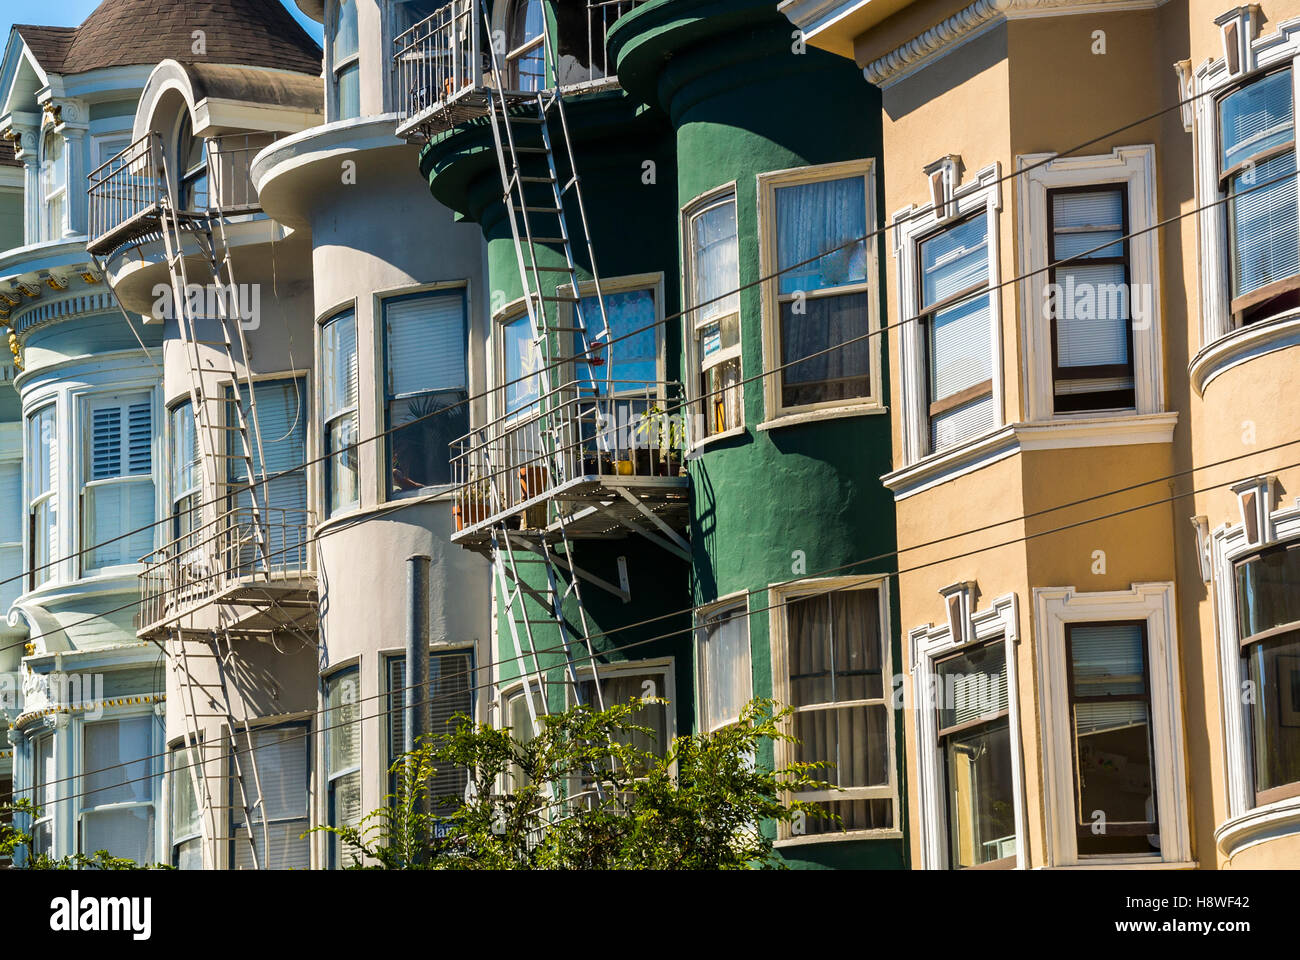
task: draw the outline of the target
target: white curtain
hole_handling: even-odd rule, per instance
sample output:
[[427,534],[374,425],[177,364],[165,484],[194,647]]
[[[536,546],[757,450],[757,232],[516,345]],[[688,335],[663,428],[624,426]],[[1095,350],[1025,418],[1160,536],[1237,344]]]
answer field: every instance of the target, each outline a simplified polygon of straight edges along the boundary
[[[782,271],[778,282],[780,293],[805,292],[866,281],[866,242],[849,243],[866,235],[865,179],[859,176],[847,178],[781,187],[776,190],[777,268]],[[803,263],[832,248],[838,248],[809,263]]]
[[[736,211],[734,197],[707,209],[695,217],[692,224],[694,300],[695,305],[705,304],[692,314],[691,321],[697,324],[705,319],[739,311],[739,294],[735,291],[739,283]],[[704,304],[717,296],[723,299]]]
[[707,620],[701,631],[700,661],[703,666],[703,678],[706,688],[702,693],[705,730],[714,730],[736,719],[750,696],[752,681],[747,608],[738,606],[716,614]]

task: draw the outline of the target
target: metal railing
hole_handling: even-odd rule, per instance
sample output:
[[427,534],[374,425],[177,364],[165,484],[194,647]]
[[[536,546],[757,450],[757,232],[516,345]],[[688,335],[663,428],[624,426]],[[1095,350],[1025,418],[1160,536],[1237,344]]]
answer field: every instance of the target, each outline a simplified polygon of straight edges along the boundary
[[257,543],[258,522],[251,506],[237,506],[141,559],[146,569],[140,574],[141,602],[134,621],[137,632],[164,626],[199,609],[233,588],[255,582],[299,581],[314,577],[314,552],[308,548],[312,521],[310,510],[261,507],[260,525],[267,549],[265,559]]
[[453,98],[462,91],[483,88],[484,64],[479,25],[479,5],[477,0],[454,0],[396,38],[393,75],[395,108],[404,119],[417,116]]
[[209,207],[226,215],[261,211],[260,201],[250,174],[251,163],[256,155],[279,138],[281,134],[268,132],[223,135],[207,139],[208,188]]
[[[609,59],[607,41],[609,30],[617,20],[641,4],[645,0],[589,0],[587,7],[587,81],[611,77],[613,73]],[[576,82],[566,76],[565,82]]]
[[527,405],[473,431],[451,444],[451,470],[454,492],[457,530],[483,526],[545,499],[563,485],[579,478],[675,477],[680,475],[686,440],[684,419],[664,411],[677,408],[681,390],[676,382],[604,380],[594,392],[589,381],[566,383]]
[[89,246],[93,249],[134,222],[144,220],[156,214],[166,194],[166,185],[162,160],[162,143],[160,134],[150,132],[88,174],[88,192]]

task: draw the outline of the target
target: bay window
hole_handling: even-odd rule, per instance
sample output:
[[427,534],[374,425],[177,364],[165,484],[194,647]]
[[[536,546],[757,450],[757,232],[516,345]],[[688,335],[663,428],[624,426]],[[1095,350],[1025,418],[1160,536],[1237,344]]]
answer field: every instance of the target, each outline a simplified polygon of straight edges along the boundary
[[467,358],[468,340],[467,300],[464,289],[399,297],[384,302],[385,374],[386,422],[390,496],[450,483],[449,444],[469,432],[468,376]]
[[990,304],[988,222],[982,211],[921,241],[919,248],[921,322],[925,332],[928,437],[928,453],[940,452],[993,427],[996,415],[993,391],[993,353]]
[[[773,643],[774,698],[794,709],[790,731],[798,742],[777,744],[778,767],[795,762],[826,764],[813,775],[841,789],[800,793],[795,798],[820,803],[827,812],[839,816],[839,824],[828,817],[810,817],[803,826],[803,835],[813,836],[849,832],[892,830],[896,827],[893,724],[889,685],[892,671],[881,593],[875,585],[831,583],[831,591],[804,595],[772,590],[777,639]],[[779,835],[786,839],[795,832],[790,824],[782,824]]]
[[1011,736],[1005,641],[999,639],[960,651],[934,663],[937,702],[937,729],[941,773],[944,783],[949,868],[1014,865],[1016,852],[1015,798],[1013,785]]
[[[458,714],[474,717],[474,689],[472,652],[468,650],[430,651],[429,660],[428,687],[418,699],[428,701],[430,716],[430,732],[436,737],[452,732],[451,720]],[[387,659],[386,674],[388,701],[388,763],[390,769],[403,754],[405,733],[405,703],[408,695],[406,679],[406,662],[404,656],[392,656]],[[469,781],[468,771],[464,768],[440,764],[429,784],[429,796],[434,814],[446,814],[454,811],[454,805],[442,801],[463,796]],[[398,781],[397,774],[390,774],[390,792],[396,794]]]
[[744,420],[741,374],[741,331],[738,244],[735,195],[729,193],[709,198],[686,212],[690,308],[687,313],[696,378],[694,401],[699,405],[694,409],[699,427],[693,436],[704,438],[742,427]]
[[327,28],[327,42],[330,68],[332,75],[333,111],[330,119],[335,121],[360,118],[360,74],[357,0],[332,0],[328,7]]
[[1255,803],[1260,805],[1300,795],[1300,541],[1268,548],[1235,564],[1234,578],[1240,651],[1251,696],[1247,698]]
[[[361,789],[361,743],[359,671],[355,666],[335,673],[325,680],[325,710],[322,717],[325,739],[325,770],[327,786],[327,824],[332,827],[358,826],[363,815]],[[349,865],[344,862],[345,849],[337,834],[330,834],[328,866],[336,869]]]
[[347,310],[326,321],[321,328],[321,397],[324,462],[324,499],[326,516],[331,516],[358,503],[358,448],[354,445],[359,438],[357,342],[354,310]]
[[873,307],[869,287],[872,258],[865,236],[872,221],[870,163],[854,162],[760,176],[766,226],[763,242],[763,275],[776,275],[766,290],[765,317],[768,363],[781,369],[768,388],[769,418],[787,412],[860,402],[871,397],[873,344],[871,337]]
[[752,696],[752,678],[747,601],[735,602],[725,601],[700,613],[696,636],[697,699],[700,729],[705,732],[712,732],[736,722]]
[[1068,695],[1075,768],[1075,823],[1078,855],[1159,853],[1160,846],[1157,816],[1146,627],[1144,622],[1066,623],[1065,635]]
[[153,479],[153,399],[147,392],[93,398],[86,402],[85,449],[83,482],[82,567],[86,573],[135,564],[151,550],[154,542],[155,490]]
[[6,613],[13,602],[23,591],[22,510],[22,464],[20,459],[0,461],[0,614]]
[[58,529],[60,460],[57,431],[56,405],[51,403],[29,416],[27,425],[28,523],[30,587],[34,589],[55,578],[59,553]]
[[1293,80],[1290,66],[1268,74],[1231,91],[1218,102],[1218,173],[1220,189],[1225,198],[1232,320],[1243,325],[1300,303],[1300,209],[1297,191]]
[[248,738],[241,732],[235,741],[238,760],[251,803],[255,798],[251,763],[256,762],[261,791],[261,802],[252,812],[252,823],[246,822],[239,783],[232,774],[227,787],[231,814],[232,864],[235,869],[252,869],[253,861],[248,839],[250,826],[261,869],[308,869],[310,865],[309,842],[301,836],[310,828],[308,812],[308,742],[303,724],[252,730],[252,757]]
[[1052,302],[1054,413],[1135,407],[1135,393],[1129,255],[1126,189],[1124,185],[1050,190],[1048,194],[1049,238],[1048,263],[1079,257],[1048,269],[1055,293]]
[[[228,484],[238,491],[231,499],[230,508],[242,510],[240,522],[251,522],[252,497],[256,496],[266,533],[266,541],[272,570],[298,568],[306,563],[307,489],[305,470],[301,468],[306,459],[306,398],[302,377],[255,381],[256,424],[261,437],[260,454],[254,441],[254,485],[250,490],[246,467],[242,457],[242,442],[235,431],[227,431]],[[240,548],[240,563],[247,573],[249,566],[263,564],[256,548],[250,544]],[[254,438],[251,407],[247,385],[240,383],[238,396],[249,426],[250,439]],[[226,419],[228,425],[237,423],[233,395],[228,389],[229,408]]]
[[154,716],[148,715],[86,724],[83,729],[83,764],[81,808],[79,822],[79,850],[87,856],[105,849],[110,855],[129,859],[142,866],[154,863],[154,790],[155,770],[152,758]]
[[202,835],[199,803],[195,790],[195,777],[203,775],[203,770],[190,768],[198,763],[198,751],[181,748],[172,748],[169,754],[169,779],[171,866],[181,870],[202,870]]

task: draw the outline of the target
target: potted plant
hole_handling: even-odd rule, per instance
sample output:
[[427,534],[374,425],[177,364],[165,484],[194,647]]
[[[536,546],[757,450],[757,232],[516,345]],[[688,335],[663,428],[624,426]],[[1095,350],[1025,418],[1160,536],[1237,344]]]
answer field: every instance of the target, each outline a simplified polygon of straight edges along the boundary
[[642,416],[637,428],[637,435],[651,438],[652,433],[657,435],[658,447],[649,451],[651,455],[652,467],[645,471],[646,475],[655,474],[662,476],[679,476],[681,469],[681,450],[685,443],[685,425],[679,418],[671,416],[658,403],[649,407]]
[[456,531],[460,532],[467,527],[480,523],[490,515],[490,490],[486,479],[473,478],[462,489],[456,498],[453,510]]

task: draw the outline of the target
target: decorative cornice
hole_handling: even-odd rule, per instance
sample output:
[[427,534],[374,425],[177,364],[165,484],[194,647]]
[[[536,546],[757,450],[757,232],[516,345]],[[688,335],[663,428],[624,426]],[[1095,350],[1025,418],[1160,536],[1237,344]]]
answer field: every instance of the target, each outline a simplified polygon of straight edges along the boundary
[[977,0],[884,55],[873,60],[864,66],[864,76],[871,83],[884,87],[896,82],[914,70],[976,36],[979,32],[1007,19],[1036,16],[1093,14],[1160,7],[1164,0],[1028,0]]

